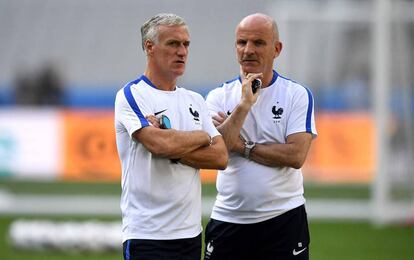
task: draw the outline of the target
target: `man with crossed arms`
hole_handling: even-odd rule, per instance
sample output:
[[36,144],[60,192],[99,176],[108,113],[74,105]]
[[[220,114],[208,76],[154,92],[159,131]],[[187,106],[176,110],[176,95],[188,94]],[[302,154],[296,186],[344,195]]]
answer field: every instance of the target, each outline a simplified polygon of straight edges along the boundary
[[[316,135],[314,116],[314,101],[310,90],[293,81],[279,75],[273,68],[274,61],[279,55],[282,49],[276,22],[269,16],[262,14],[255,14],[245,17],[236,28],[236,51],[240,69],[240,76],[211,91],[207,97],[206,102],[213,116],[214,123],[224,139],[230,153],[228,167],[218,173],[217,184],[218,193],[211,217],[206,229],[205,259],[213,260],[224,259],[250,260],[279,259],[309,259],[309,235],[301,168],[306,158],[312,140]],[[251,86],[254,79],[261,79],[263,86],[254,94]]]

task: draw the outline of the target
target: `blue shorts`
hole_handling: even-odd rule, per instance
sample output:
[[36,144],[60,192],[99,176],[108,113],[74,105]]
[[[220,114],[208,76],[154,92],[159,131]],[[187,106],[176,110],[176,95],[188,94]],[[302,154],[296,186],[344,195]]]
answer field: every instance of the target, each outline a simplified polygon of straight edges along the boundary
[[123,255],[125,260],[169,260],[173,259],[182,260],[200,260],[201,256],[201,234],[194,238],[183,239],[169,240],[160,240],[138,239],[132,239],[128,240],[123,243]]
[[307,215],[304,204],[281,215],[262,222],[251,224],[237,224],[211,219],[206,227],[205,250],[205,260],[249,260],[253,259],[258,260],[272,260],[276,259],[289,260],[309,260],[309,248],[310,238],[308,226]]

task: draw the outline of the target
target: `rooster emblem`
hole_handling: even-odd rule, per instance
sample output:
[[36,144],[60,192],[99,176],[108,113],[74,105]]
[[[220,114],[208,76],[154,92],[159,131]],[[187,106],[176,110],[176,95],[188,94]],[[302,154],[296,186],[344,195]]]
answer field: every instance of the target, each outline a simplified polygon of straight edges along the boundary
[[193,116],[195,121],[199,121],[199,115],[198,111],[194,110],[194,112],[190,106],[189,110],[190,112]]
[[275,105],[274,107],[273,105],[272,112],[274,115],[274,117],[272,118],[276,119],[280,119],[282,114],[283,114],[283,108],[278,108],[277,110]]

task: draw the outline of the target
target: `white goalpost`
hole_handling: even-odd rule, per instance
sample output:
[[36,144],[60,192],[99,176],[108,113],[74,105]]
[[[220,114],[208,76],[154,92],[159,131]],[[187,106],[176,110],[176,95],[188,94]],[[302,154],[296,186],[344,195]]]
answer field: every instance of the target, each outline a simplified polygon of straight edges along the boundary
[[[392,53],[391,42],[393,38],[391,32],[392,28],[398,28],[398,23],[395,25],[396,18],[393,14],[393,6],[391,0],[376,0],[375,5],[375,18],[372,24],[373,38],[372,44],[373,48],[372,63],[374,99],[374,109],[376,132],[376,142],[377,148],[376,161],[376,171],[375,180],[372,186],[373,219],[374,223],[381,225],[393,222],[402,222],[414,220],[414,205],[413,188],[414,184],[413,180],[414,168],[412,168],[414,158],[413,147],[413,140],[414,136],[412,128],[413,117],[412,104],[412,93],[409,86],[403,86],[401,89],[401,100],[397,101],[402,103],[400,111],[395,111],[391,98],[397,90],[398,86],[393,86],[391,65],[392,61],[391,57]],[[398,148],[394,148],[392,143],[391,136],[392,132],[391,128],[393,124],[397,124],[396,128],[401,128],[393,131],[397,133],[396,139],[400,139],[399,143],[405,144]],[[393,120],[392,112],[399,115]],[[404,158],[396,158],[401,155]]]
[[377,146],[376,155],[376,173],[372,191],[374,215],[374,221],[378,224],[384,224],[390,217],[388,212],[389,197],[388,173],[389,158],[388,156],[389,152],[388,148],[389,140],[386,129],[390,118],[387,104],[390,84],[390,74],[389,67],[390,55],[388,50],[390,49],[390,9],[391,3],[387,0],[376,0],[376,10],[374,23],[372,23],[373,31],[373,53],[372,58],[374,97],[374,109],[376,132],[376,142]]

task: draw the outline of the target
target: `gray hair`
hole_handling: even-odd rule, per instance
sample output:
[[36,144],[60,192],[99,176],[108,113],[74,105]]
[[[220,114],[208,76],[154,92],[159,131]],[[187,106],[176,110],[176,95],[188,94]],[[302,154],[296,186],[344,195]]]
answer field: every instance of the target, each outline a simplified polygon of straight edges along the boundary
[[272,17],[271,21],[272,19],[273,34],[274,40],[279,41],[279,33],[278,26],[275,20]]
[[154,16],[145,22],[141,27],[142,47],[145,52],[145,43],[148,39],[149,40],[155,43],[158,43],[158,26],[162,25],[171,26],[185,26],[186,24],[183,18],[175,14],[165,13],[161,13]]

